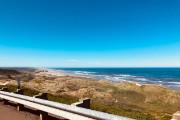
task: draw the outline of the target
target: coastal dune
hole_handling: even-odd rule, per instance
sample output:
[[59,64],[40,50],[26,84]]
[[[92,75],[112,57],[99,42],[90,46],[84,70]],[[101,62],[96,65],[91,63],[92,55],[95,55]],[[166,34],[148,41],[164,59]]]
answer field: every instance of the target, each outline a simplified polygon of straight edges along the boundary
[[[135,82],[125,82],[127,81],[120,82],[116,82],[105,80],[96,80],[91,78],[79,77],[75,77],[67,75],[55,75],[58,73],[48,73],[48,71],[42,72],[37,74],[35,71],[33,74],[34,78],[28,81],[21,81],[22,86],[41,92],[45,92],[56,95],[63,96],[70,96],[78,98],[82,98],[86,97],[91,98],[92,109],[94,109],[102,111],[129,117],[130,115],[134,118],[138,118],[138,114],[141,116],[139,113],[142,113],[142,115],[156,119],[166,118],[171,118],[171,115],[180,109],[180,92],[160,85],[148,84],[143,85]],[[10,80],[8,85],[16,85],[18,81],[14,80]],[[134,112],[137,116],[132,116]],[[6,81],[0,81],[2,83]],[[107,109],[106,106],[110,106]]]

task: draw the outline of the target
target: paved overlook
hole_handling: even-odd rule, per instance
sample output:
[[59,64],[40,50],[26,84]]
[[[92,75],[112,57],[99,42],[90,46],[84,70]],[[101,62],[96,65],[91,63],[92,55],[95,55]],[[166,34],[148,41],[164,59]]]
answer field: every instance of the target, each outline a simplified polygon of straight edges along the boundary
[[1,101],[0,104],[0,119],[3,120],[39,120],[39,116],[36,115],[31,113],[22,111],[20,112],[17,111],[16,107],[15,107],[8,105],[3,105]]

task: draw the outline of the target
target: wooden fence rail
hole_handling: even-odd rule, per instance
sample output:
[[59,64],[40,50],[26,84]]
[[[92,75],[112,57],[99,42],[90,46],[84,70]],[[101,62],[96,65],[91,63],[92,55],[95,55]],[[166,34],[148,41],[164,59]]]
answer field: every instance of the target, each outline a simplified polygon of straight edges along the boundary
[[75,120],[134,120],[132,119],[115,115],[110,114],[97,111],[83,108],[72,105],[68,105],[60,103],[50,101],[33,97],[26,96],[18,94],[13,93],[5,92],[6,89],[5,89],[1,91],[0,92],[0,98],[4,100],[5,102],[10,101],[16,103],[17,103],[18,106],[25,106],[41,111],[40,118],[40,119],[44,119],[47,114],[51,114],[56,116],[61,117],[68,119]]

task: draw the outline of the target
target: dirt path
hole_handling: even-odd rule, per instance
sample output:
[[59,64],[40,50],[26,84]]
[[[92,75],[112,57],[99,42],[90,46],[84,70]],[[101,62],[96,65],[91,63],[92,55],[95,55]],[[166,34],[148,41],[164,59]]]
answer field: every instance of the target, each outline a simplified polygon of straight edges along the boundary
[[17,108],[9,105],[3,105],[1,101],[0,103],[0,120],[39,120],[39,117],[31,113],[22,111],[20,112],[17,111],[16,109]]

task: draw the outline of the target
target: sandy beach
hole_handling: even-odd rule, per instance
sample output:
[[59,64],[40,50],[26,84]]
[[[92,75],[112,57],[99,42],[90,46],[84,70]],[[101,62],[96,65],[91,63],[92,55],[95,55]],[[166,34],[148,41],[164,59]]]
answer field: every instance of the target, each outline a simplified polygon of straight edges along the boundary
[[54,76],[58,76],[56,77],[60,76],[64,76],[68,75],[64,73],[65,72],[52,70],[46,69],[39,69],[35,71],[35,75],[40,76],[52,76],[50,77]]

